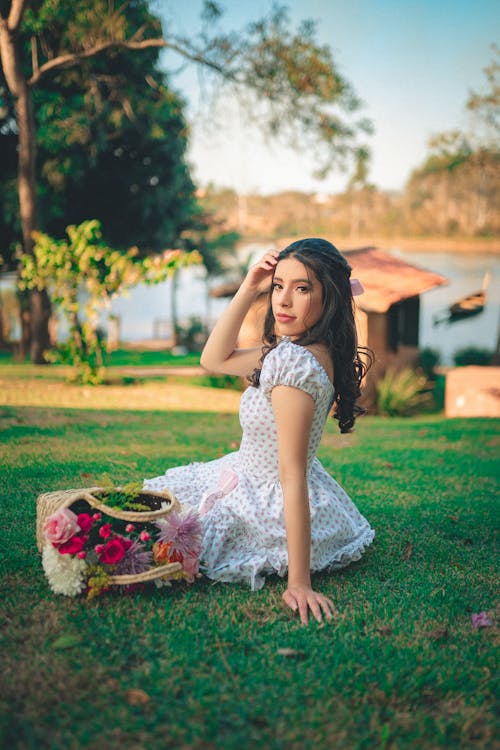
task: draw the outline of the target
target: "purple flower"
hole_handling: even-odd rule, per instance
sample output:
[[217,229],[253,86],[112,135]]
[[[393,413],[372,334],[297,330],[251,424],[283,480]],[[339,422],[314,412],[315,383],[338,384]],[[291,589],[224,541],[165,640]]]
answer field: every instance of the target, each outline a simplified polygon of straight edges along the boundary
[[116,564],[115,574],[120,575],[136,575],[145,572],[151,567],[153,557],[151,551],[145,550],[145,545],[138,542],[134,541],[120,561]]
[[472,625],[474,629],[489,627],[493,624],[490,620],[486,611],[480,611],[482,612],[472,614]]
[[156,522],[159,532],[157,541],[163,543],[171,543],[173,548],[184,556],[188,556],[197,557],[201,551],[201,525],[198,513],[195,508],[187,508],[185,505],[181,512],[174,510],[170,512],[166,518]]

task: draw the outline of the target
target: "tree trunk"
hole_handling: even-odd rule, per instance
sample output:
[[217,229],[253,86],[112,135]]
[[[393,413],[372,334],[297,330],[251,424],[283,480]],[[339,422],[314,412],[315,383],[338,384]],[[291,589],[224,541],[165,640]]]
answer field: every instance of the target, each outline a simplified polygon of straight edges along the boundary
[[19,357],[23,360],[29,350],[31,338],[30,321],[30,291],[18,290],[17,293],[17,298],[19,303],[20,315],[20,320],[21,334],[19,350]]
[[[0,25],[0,57],[7,85],[15,100],[19,142],[18,159],[18,184],[20,215],[24,252],[33,255],[33,232],[38,228],[37,219],[37,205],[35,169],[35,151],[36,137],[31,90],[23,73],[20,61],[18,26],[10,28],[7,20],[3,19]],[[48,324],[50,316],[50,303],[46,290],[33,290],[30,294],[30,304],[29,308],[31,341],[31,358],[34,363],[44,363],[44,352],[50,345]]]
[[178,274],[179,272],[178,269],[173,272],[171,279],[171,310],[172,332],[172,346],[176,347],[178,343],[178,323],[177,300],[178,278]]

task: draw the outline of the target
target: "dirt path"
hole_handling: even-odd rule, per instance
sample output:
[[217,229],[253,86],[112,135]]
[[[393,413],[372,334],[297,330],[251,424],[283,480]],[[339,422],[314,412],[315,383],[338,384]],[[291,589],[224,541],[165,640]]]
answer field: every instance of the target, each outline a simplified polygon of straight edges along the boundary
[[105,369],[110,375],[114,372],[118,373],[122,376],[129,377],[158,377],[171,375],[191,377],[192,376],[202,376],[208,373],[200,366],[182,366],[178,367],[172,366],[119,366],[115,367],[111,366]]
[[[12,378],[0,378],[0,406],[28,406],[33,407],[117,410],[193,411],[227,413],[237,413],[241,394],[237,391],[199,386],[176,384],[155,381],[126,385],[86,386],[75,385],[64,382],[46,382],[29,378],[18,379]],[[147,368],[150,375],[151,368]]]

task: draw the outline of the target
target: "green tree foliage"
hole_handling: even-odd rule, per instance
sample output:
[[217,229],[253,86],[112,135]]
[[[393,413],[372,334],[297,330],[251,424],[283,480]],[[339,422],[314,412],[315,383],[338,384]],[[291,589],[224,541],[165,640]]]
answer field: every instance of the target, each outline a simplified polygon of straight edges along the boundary
[[472,91],[467,102],[467,109],[475,114],[476,125],[480,125],[479,139],[483,146],[498,148],[498,143],[500,132],[500,84],[498,77],[500,70],[500,46],[492,45],[494,57],[490,65],[484,71],[487,80],[486,87],[481,91]]
[[13,248],[20,237],[19,204],[17,194],[17,135],[15,125],[15,116],[12,99],[8,94],[4,84],[2,70],[0,66],[0,202],[0,258],[7,262],[11,261]]
[[498,60],[499,48],[493,45],[493,51],[496,58],[485,70],[487,82],[484,91],[471,93],[467,102],[467,108],[474,113],[474,126],[472,132],[451,131],[434,135],[429,142],[430,152],[424,163],[412,173],[408,182],[405,199],[409,222],[420,232],[432,231],[437,234],[493,235],[500,229],[497,206],[500,198],[500,154],[498,137],[500,133],[500,85],[498,81],[500,66]]
[[170,48],[203,67],[209,76],[212,72],[218,84],[225,83],[221,90],[236,97],[249,120],[270,136],[279,136],[298,149],[306,151],[317,159],[317,175],[324,176],[333,169],[345,169],[365,160],[368,152],[367,145],[359,142],[372,131],[371,121],[358,115],[363,106],[349,81],[338,69],[330,47],[316,41],[317,25],[313,20],[303,20],[296,29],[292,27],[286,6],[273,5],[269,13],[240,32],[226,32],[221,29],[222,7],[217,3],[206,0],[204,7],[204,25],[200,33],[187,37],[172,36]]
[[105,353],[105,343],[99,329],[99,317],[113,297],[140,283],[158,283],[172,276],[180,266],[201,262],[201,257],[197,252],[185,253],[178,249],[165,251],[161,254],[151,255],[141,259],[137,247],[122,251],[111,248],[103,240],[99,221],[93,220],[67,228],[68,240],[57,240],[44,233],[35,233],[34,255],[26,254],[22,256],[21,286],[30,289],[47,290],[52,302],[66,317],[69,329],[68,341],[52,359],[68,362],[74,367],[73,378],[83,383],[94,384],[102,382],[104,375]]
[[[176,35],[170,23],[164,30],[145,0],[117,6],[107,0],[90,0],[75,5],[58,0],[42,0],[26,8],[20,30],[23,69],[33,93],[37,130],[37,176],[40,228],[61,235],[68,222],[78,223],[91,216],[101,220],[107,241],[123,249],[133,242],[146,250],[174,243],[189,226],[196,209],[184,156],[188,131],[182,115],[182,103],[158,65],[159,48],[164,47],[208,71],[246,106],[247,114],[269,133],[281,135],[316,154],[321,172],[352,162],[366,162],[368,151],[357,143],[360,135],[370,131],[370,122],[356,116],[361,104],[348,81],[337,70],[330,47],[317,44],[315,24],[307,20],[293,30],[286,8],[275,6],[268,15],[239,32],[222,33],[219,24],[223,13],[218,3],[205,2],[201,31],[186,38]],[[4,204],[2,219],[16,235],[12,199]],[[13,108],[2,119],[10,134],[9,150],[15,147]],[[0,182],[1,194],[11,187],[15,174],[12,163],[4,174],[11,184]],[[146,45],[138,55],[129,53],[133,46]],[[8,98],[6,85],[0,91]],[[0,128],[0,143],[5,132]]]
[[[184,230],[191,226],[196,207],[194,188],[184,158],[188,132],[183,113],[183,102],[170,88],[165,74],[158,66],[159,48],[145,48],[139,55],[118,47],[107,52],[82,59],[77,66],[58,68],[42,77],[33,87],[37,145],[37,180],[39,224],[43,230],[60,237],[68,223],[79,223],[91,217],[101,221],[107,240],[115,247],[126,248],[135,243],[144,252],[175,244]],[[84,50],[98,40],[127,39],[161,34],[160,21],[150,13],[146,2],[133,3],[111,13],[109,3],[99,0],[75,4],[51,1],[35,4],[26,10],[22,27],[22,44],[26,75],[36,79],[36,73],[66,50]],[[9,156],[9,169],[3,173],[0,192],[12,194],[1,210],[3,222],[16,231],[15,195],[12,190],[15,173],[15,129],[11,107],[5,109],[4,132],[0,130],[0,143],[4,143]]]
[[[3,0],[0,5],[0,56],[5,81],[0,81],[1,94],[15,99],[15,126],[18,136],[18,178],[22,241],[25,253],[33,254],[33,233],[40,228],[40,219],[54,227],[65,224],[70,209],[76,217],[89,210],[114,210],[128,190],[137,196],[146,183],[146,206],[140,212],[129,199],[123,204],[123,214],[131,217],[115,227],[116,240],[137,229],[138,219],[148,228],[152,247],[170,231],[182,232],[185,213],[172,211],[168,226],[154,225],[159,218],[151,188],[164,187],[153,192],[162,199],[189,199],[190,189],[186,174],[176,173],[168,187],[159,170],[157,157],[166,158],[170,148],[150,151],[133,128],[134,116],[153,140],[164,140],[174,117],[180,126],[179,105],[165,87],[165,80],[146,76],[154,100],[134,109],[128,80],[138,74],[138,64],[126,61],[124,72],[121,52],[136,50],[149,54],[162,47],[212,72],[248,106],[258,122],[272,134],[283,133],[320,157],[319,166],[321,173],[359,157],[358,136],[370,129],[368,121],[354,118],[360,104],[347,80],[338,72],[329,47],[316,43],[314,23],[305,22],[294,32],[285,9],[274,7],[270,14],[240,33],[221,33],[217,23],[222,13],[217,3],[205,0],[202,32],[187,39],[177,36],[169,23],[163,35],[158,19],[150,13],[147,0],[117,5],[111,0],[90,0],[78,4],[55,0]],[[48,334],[49,307],[45,296],[33,290],[30,296],[32,359],[39,362]],[[134,181],[120,180],[134,162]],[[174,135],[182,143],[186,131],[176,125]],[[47,191],[37,189],[37,178],[47,182]],[[118,165],[116,181],[104,178]],[[168,102],[168,116],[156,117]],[[37,165],[35,161],[36,144],[41,152]]]

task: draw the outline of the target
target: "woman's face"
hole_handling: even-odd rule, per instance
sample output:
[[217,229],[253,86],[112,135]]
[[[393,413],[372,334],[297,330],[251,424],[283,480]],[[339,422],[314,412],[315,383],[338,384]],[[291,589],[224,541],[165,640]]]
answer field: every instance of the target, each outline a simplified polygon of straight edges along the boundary
[[290,257],[278,262],[274,273],[272,289],[272,309],[275,320],[275,332],[277,336],[288,336],[292,338],[298,337],[318,322],[323,312],[323,294],[322,287],[315,274],[296,258]]

